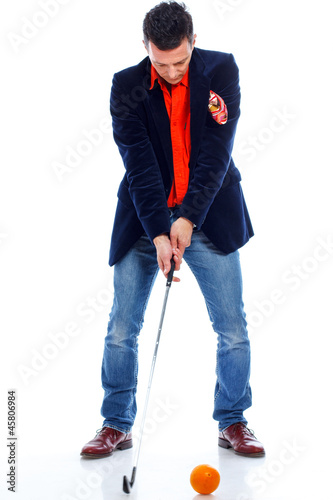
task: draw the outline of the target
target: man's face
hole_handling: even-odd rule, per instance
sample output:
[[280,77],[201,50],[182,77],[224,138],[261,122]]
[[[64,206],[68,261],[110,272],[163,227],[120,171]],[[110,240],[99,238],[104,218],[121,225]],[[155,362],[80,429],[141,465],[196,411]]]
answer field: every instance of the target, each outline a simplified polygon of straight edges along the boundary
[[159,50],[150,40],[148,47],[146,47],[150,60],[159,75],[170,84],[176,84],[180,82],[187,71],[191,58],[195,43],[196,35],[194,35],[193,44],[190,44],[187,38],[185,38],[180,46],[174,49],[165,51]]

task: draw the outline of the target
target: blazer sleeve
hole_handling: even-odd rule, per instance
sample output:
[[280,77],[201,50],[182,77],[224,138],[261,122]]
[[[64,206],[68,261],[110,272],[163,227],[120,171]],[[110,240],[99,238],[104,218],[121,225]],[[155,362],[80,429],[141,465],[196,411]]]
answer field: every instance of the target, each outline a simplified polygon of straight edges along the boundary
[[[197,161],[190,179],[189,186],[180,211],[180,215],[189,219],[200,229],[215,198],[221,189],[231,162],[231,157],[237,124],[240,114],[240,97],[239,72],[233,55],[229,54],[226,62],[217,68],[211,80],[211,89],[222,97],[228,108],[228,119],[226,124],[222,125],[215,122],[207,110],[205,125]],[[238,173],[237,169],[232,170],[231,175]]]
[[126,94],[128,85],[124,85],[123,81],[124,75],[115,73],[112,84],[110,103],[114,138],[122,158],[126,172],[126,178],[122,183],[120,189],[125,190],[133,203],[138,217],[151,242],[156,236],[170,231],[170,221],[166,195],[162,177],[154,151],[146,127],[137,112],[135,105],[129,106],[126,100]]

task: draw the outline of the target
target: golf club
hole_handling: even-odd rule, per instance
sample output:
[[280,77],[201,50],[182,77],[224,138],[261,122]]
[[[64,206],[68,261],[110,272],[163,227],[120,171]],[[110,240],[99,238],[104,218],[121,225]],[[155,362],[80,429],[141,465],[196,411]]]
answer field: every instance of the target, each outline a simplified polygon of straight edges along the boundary
[[126,475],[125,475],[123,479],[123,491],[128,494],[130,493],[133,487],[136,475],[140,451],[144,428],[145,421],[148,405],[149,398],[157,355],[163,323],[166,307],[169,292],[173,278],[174,271],[175,267],[175,263],[173,259],[171,261],[171,269],[167,277],[166,288],[163,305],[159,326],[158,330],[152,362],[149,379],[145,402],[141,423],[138,444],[136,454],[136,459],[135,459],[131,477],[130,481]]

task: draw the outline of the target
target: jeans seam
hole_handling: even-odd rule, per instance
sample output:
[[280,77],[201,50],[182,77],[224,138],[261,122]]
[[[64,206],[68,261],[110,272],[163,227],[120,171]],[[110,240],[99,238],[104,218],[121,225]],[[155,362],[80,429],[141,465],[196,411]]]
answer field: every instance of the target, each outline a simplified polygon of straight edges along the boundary
[[219,380],[218,373],[218,366],[219,362],[218,353],[219,350],[217,350],[216,353],[216,374],[218,386],[219,388],[214,398],[214,404],[221,391]]

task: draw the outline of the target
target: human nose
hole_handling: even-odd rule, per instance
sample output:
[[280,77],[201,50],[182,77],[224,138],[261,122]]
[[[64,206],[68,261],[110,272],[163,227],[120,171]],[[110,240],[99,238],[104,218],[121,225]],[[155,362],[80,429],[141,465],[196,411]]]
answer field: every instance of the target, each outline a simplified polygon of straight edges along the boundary
[[175,79],[177,76],[177,71],[176,67],[172,66],[168,68],[168,75],[170,79]]

